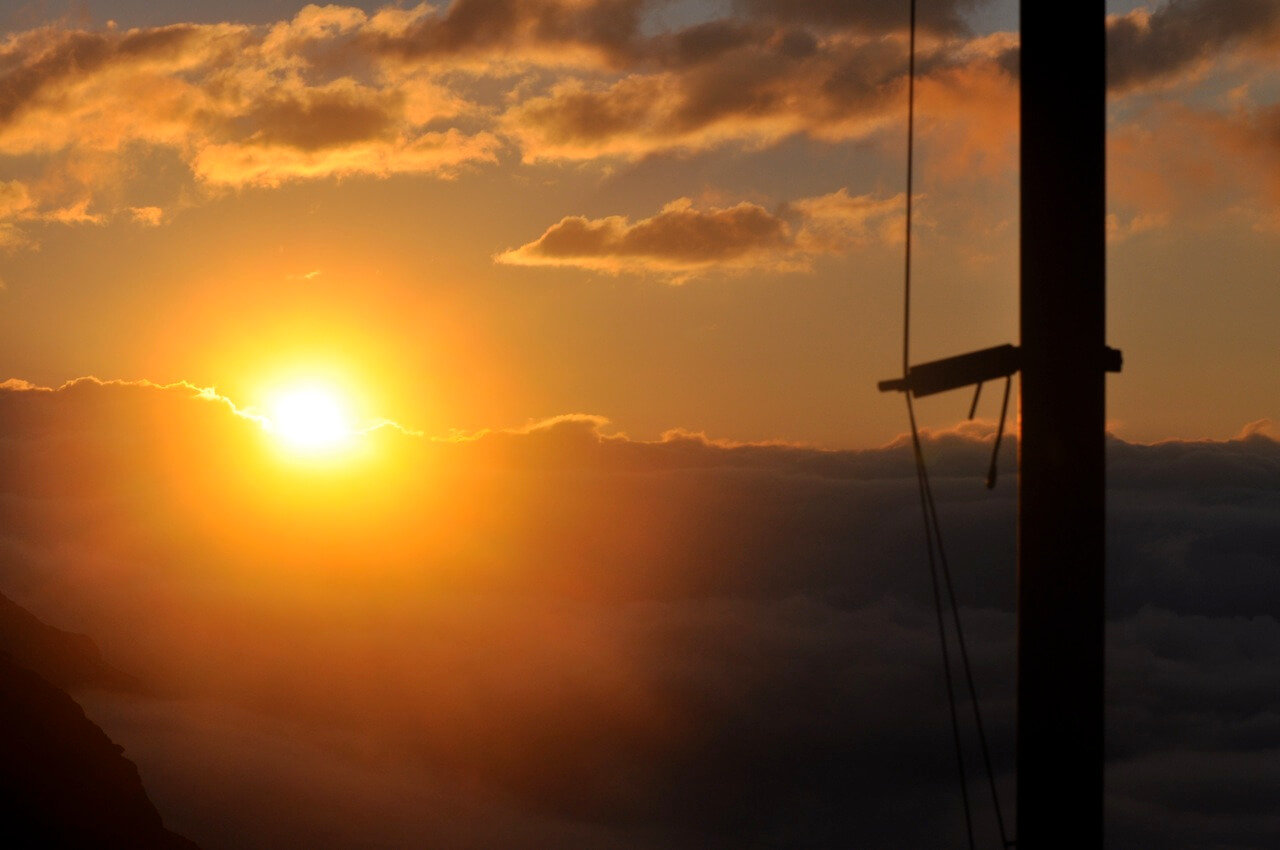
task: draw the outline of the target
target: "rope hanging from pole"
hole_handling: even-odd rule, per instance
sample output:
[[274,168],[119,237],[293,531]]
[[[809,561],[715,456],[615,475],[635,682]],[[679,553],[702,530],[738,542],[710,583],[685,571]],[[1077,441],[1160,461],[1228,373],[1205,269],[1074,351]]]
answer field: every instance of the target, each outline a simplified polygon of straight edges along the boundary
[[[904,290],[902,380],[882,382],[881,390],[898,389],[904,390],[926,538],[926,547],[933,594],[953,741],[957,763],[968,845],[971,850],[976,847],[957,703],[948,642],[942,590],[945,586],[966,685],[970,699],[998,827],[1002,849],[1015,845],[1007,835],[966,643],[914,410],[913,395],[925,394],[919,366],[913,371],[910,364],[913,199],[914,189],[914,133],[917,0],[910,0],[906,185],[904,253]],[[1017,350],[1010,345],[940,362],[950,372],[955,361],[963,361],[966,380],[956,386],[976,382],[967,375],[974,366],[1007,378],[999,431],[1003,432],[1013,372],[1017,370]],[[994,486],[996,462],[1001,436],[998,431],[987,481],[988,487]],[[944,382],[951,382],[952,376],[943,376]],[[977,378],[979,392],[983,378]],[[976,392],[972,406],[976,409]]]

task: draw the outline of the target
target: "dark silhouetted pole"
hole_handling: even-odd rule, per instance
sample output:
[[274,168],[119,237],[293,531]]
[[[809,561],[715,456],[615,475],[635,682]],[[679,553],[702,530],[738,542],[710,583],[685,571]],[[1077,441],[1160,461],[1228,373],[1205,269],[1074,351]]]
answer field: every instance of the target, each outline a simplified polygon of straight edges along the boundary
[[1018,667],[1017,850],[1088,850],[1102,846],[1103,755],[1105,319],[1105,10],[1103,0],[1073,0],[1067,3],[1021,0],[1021,396],[1018,609],[1019,655]]

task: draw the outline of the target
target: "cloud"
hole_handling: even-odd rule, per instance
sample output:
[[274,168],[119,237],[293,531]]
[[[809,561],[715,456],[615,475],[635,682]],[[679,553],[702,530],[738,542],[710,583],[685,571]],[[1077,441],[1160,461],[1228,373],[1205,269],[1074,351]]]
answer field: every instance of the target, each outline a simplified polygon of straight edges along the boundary
[[[907,15],[876,2],[783,4],[750,0],[733,4],[732,17],[697,20],[677,30],[652,26],[661,6],[647,0],[455,0],[440,11],[424,3],[407,9],[386,8],[369,17],[354,9],[308,7],[292,23],[276,25],[273,42],[334,57],[362,56],[404,65],[460,66],[475,70],[509,69],[520,65],[620,70],[635,69],[652,64],[696,65],[748,40],[781,39],[811,51],[815,39],[806,29],[874,38],[905,33]],[[927,31],[953,37],[966,34],[960,11],[977,3],[964,1],[930,4],[921,17],[921,26]]]
[[[21,158],[25,198],[4,198],[0,214],[10,248],[31,240],[22,222],[106,222],[144,208],[174,209],[220,189],[359,175],[424,174],[450,178],[472,167],[496,164],[501,152],[515,147],[524,161],[632,159],[663,151],[696,151],[729,145],[754,149],[800,134],[829,141],[868,138],[902,119],[906,57],[900,22],[890,22],[874,3],[837,15],[817,4],[797,16],[759,3],[740,9],[741,17],[708,19],[673,28],[653,28],[653,7],[639,0],[541,1],[459,0],[441,12],[425,4],[370,13],[346,6],[306,6],[291,19],[260,27],[226,24],[185,24],[128,30],[75,28],[64,23],[11,34],[0,48],[0,156]],[[998,60],[1009,37],[968,38],[949,26],[921,41],[921,93],[934,88],[933,123],[978,128],[966,109],[1012,87]],[[134,172],[159,150],[187,167],[185,184],[132,188]]]
[[495,261],[515,265],[572,266],[608,272],[632,271],[662,273],[677,281],[707,269],[731,270],[752,268],[795,271],[807,269],[813,255],[839,253],[869,242],[896,238],[904,199],[900,196],[882,199],[869,196],[851,196],[843,189],[831,194],[794,201],[772,213],[748,201],[726,208],[695,209],[690,199],[680,199],[667,204],[658,214],[634,223],[619,215],[596,220],[568,216],[546,230],[537,240],[498,255]]
[[[907,22],[906,12],[875,2],[844,3],[814,2],[784,4],[765,0],[747,0],[733,4],[733,17],[696,21],[681,29],[653,32],[648,18],[658,5],[644,0],[533,0],[454,0],[441,14],[422,4],[367,30],[356,42],[360,49],[380,57],[408,63],[528,63],[553,66],[604,67],[617,70],[638,68],[650,63],[688,65],[700,64],[744,43],[761,39],[787,42],[787,49],[812,51],[817,40],[805,30],[811,26],[825,33],[847,33],[869,38],[905,33]],[[929,4],[921,18],[921,26],[929,31],[952,35],[965,33],[960,10],[976,4],[964,1]]]
[[[28,232],[34,224],[49,223],[68,225],[103,224],[109,219],[106,213],[89,211],[94,198],[85,196],[58,206],[40,203],[37,199],[48,186],[37,183],[33,186],[18,180],[0,182],[0,251],[31,247],[36,244]],[[163,218],[163,211],[157,207],[130,207],[127,211],[135,222],[157,226]]]
[[1109,242],[1118,243],[1140,234],[1164,228],[1170,224],[1170,216],[1164,212],[1137,214],[1125,220],[1121,220],[1117,213],[1109,213],[1106,219],[1106,234]]
[[88,212],[88,208],[91,202],[87,197],[71,205],[44,213],[42,220],[65,224],[101,224],[105,220],[102,214]]
[[363,174],[385,177],[397,173],[420,173],[443,177],[454,176],[458,169],[479,162],[496,160],[497,141],[491,134],[483,134],[469,137],[453,129],[442,133],[425,133],[406,143],[369,142],[316,152],[278,145],[215,144],[202,149],[192,162],[194,173],[212,185],[243,186],[277,186],[289,180]]
[[0,251],[9,252],[30,247],[34,244],[28,235],[21,229],[7,222],[0,222]]
[[676,273],[711,265],[740,265],[785,250],[791,242],[788,224],[756,205],[745,203],[729,208],[696,212],[687,198],[668,204],[659,214],[634,224],[619,216],[592,221],[582,217],[564,218],[533,242],[497,256],[497,262],[524,265],[572,265],[615,272],[628,267],[649,268]]
[[1264,418],[1247,424],[1236,438],[1242,440],[1258,435],[1264,436],[1273,440],[1280,440],[1280,426],[1273,420]]
[[254,135],[264,146],[279,146],[310,152],[342,147],[356,141],[385,137],[393,128],[395,111],[398,105],[394,99],[362,86],[347,83],[302,91],[296,98],[284,94],[266,97],[256,102],[246,114],[234,116],[236,121],[243,121],[254,129]]
[[15,180],[11,181],[0,181],[0,218],[8,218],[20,215],[32,206],[29,188],[20,181]]
[[187,81],[190,76],[209,72],[246,48],[249,34],[245,28],[228,25],[178,25],[130,32],[72,30],[54,26],[12,35],[4,46],[5,93],[0,102],[0,151],[8,155],[35,154],[75,147],[86,150],[111,151],[132,140],[181,144],[204,99],[200,88]]
[[[800,0],[794,3],[783,0],[737,0],[735,5],[748,15],[770,20],[789,22],[800,22],[835,28],[853,28],[859,31],[877,33],[901,31],[906,29],[909,20],[907,8],[870,0],[843,2],[839,0]],[[969,31],[964,19],[964,12],[983,4],[983,0],[945,0],[922,4],[918,14],[917,25],[921,30],[955,34]]]
[[[612,433],[600,417],[573,415],[453,441],[379,430],[367,466],[323,473],[273,464],[258,427],[209,390],[80,380],[51,391],[13,380],[0,387],[2,589],[53,624],[91,633],[112,663],[144,676],[166,700],[90,700],[91,713],[137,760],[168,822],[209,846],[260,846],[299,836],[316,848],[351,846],[352,836],[389,846],[466,847],[482,834],[503,847],[743,847],[763,835],[781,845],[950,847],[961,829],[910,451],[904,442],[862,451],[826,451],[794,445],[725,444],[680,432],[651,443]],[[1172,848],[1257,846],[1274,826],[1264,789],[1247,794],[1278,743],[1272,695],[1280,654],[1274,574],[1280,446],[1255,427],[1236,440],[1140,445],[1109,441],[1109,840]],[[1015,482],[1007,475],[992,494],[982,487],[992,434],[967,427],[924,435],[1003,790],[1012,791]],[[1006,441],[1005,469],[1013,469],[1017,441]]]
[[[798,135],[828,142],[885,140],[900,129],[905,109],[906,46],[903,14],[876,2],[782,4],[742,0],[731,14],[664,28],[658,8],[642,0],[536,0],[458,0],[447,7],[390,7],[371,13],[349,6],[309,6],[270,26],[187,24],[122,31],[55,25],[11,34],[0,48],[0,155],[22,158],[24,196],[0,197],[0,244],[10,250],[35,243],[41,223],[103,223],[151,207],[169,210],[221,189],[358,175],[424,174],[448,178],[498,162],[505,151],[526,162],[634,160],[661,153],[688,154],[724,148],[755,151]],[[968,2],[945,2],[925,10],[918,65],[921,145],[935,180],[1007,179],[1016,167],[1016,34],[971,35],[962,24]],[[1277,40],[1277,14],[1270,3],[1187,0],[1110,19],[1112,87],[1123,93],[1194,76],[1195,68],[1252,50],[1265,51]],[[149,188],[147,198],[129,194],[130,173],[158,150],[185,163],[189,185]],[[1141,229],[1168,211],[1160,209],[1117,209],[1117,233]],[[1266,117],[1259,113],[1258,138],[1266,138]]]
[[[819,39],[803,31],[779,29],[750,38],[711,39],[713,58],[649,72],[635,72],[605,82],[570,78],[509,108],[501,119],[504,130],[519,141],[525,159],[639,158],[660,151],[701,151],[730,144],[761,148],[797,134],[832,142],[869,138],[905,118],[907,57],[905,43],[897,37],[867,38],[843,35]],[[995,115],[1016,115],[1014,82],[997,60],[1008,47],[1009,37],[1001,36],[962,42],[942,42],[922,47],[919,63],[920,104],[928,104],[930,127],[977,126]],[[1006,119],[996,122],[1002,129],[1011,122]],[[966,111],[985,102],[979,112]]]
[[[1280,779],[1275,768],[1280,725],[1265,688],[1279,659],[1280,629],[1274,616],[1181,616],[1156,608],[1148,608],[1109,629],[1108,703],[1111,708],[1107,736],[1112,762],[1107,774],[1110,843],[1182,847],[1219,846],[1237,848],[1266,846],[1275,836],[1278,822],[1266,801],[1276,793]],[[1221,828],[1225,821],[1236,825],[1229,833]]]
[[646,4],[641,0],[587,0],[578,3],[561,0],[454,0],[441,15],[423,3],[396,19],[387,18],[385,27],[374,26],[360,41],[361,48],[379,56],[407,63],[476,62],[482,66],[495,62],[520,61],[554,65],[585,63],[591,65],[620,63],[634,53],[641,29],[641,14]]
[[1143,8],[1109,18],[1107,27],[1108,81],[1112,90],[1125,91],[1144,86],[1162,84],[1196,73],[1219,58],[1226,51],[1241,46],[1264,48],[1280,44],[1280,9],[1271,0],[1171,0],[1153,11]]
[[143,207],[130,207],[129,211],[134,221],[140,224],[153,227],[158,226],[164,221],[164,210],[159,207],[153,206],[145,206]]
[[[1112,96],[1123,97],[1150,90],[1194,83],[1215,66],[1229,65],[1245,56],[1261,60],[1264,67],[1273,66],[1274,46],[1280,42],[1280,12],[1270,0],[1166,0],[1160,3],[1140,6],[1126,13],[1108,16],[1106,26],[1107,82]],[[1000,60],[1011,72],[1017,74],[1020,50],[1015,41]]]
[[1156,104],[1143,108],[1115,127],[1108,135],[1108,200],[1118,223],[1111,236],[1121,238],[1176,225],[1215,224],[1238,232],[1242,221],[1262,233],[1269,227],[1280,199],[1280,105],[1254,102],[1245,94],[1228,104],[1193,105],[1175,102]]
[[[349,66],[317,66],[302,49],[314,42],[341,40],[354,27],[376,25],[355,9],[307,7],[293,20],[267,29],[225,24],[188,24],[125,31],[73,29],[56,25],[11,35],[0,50],[0,155],[26,158],[33,170],[23,180],[24,196],[8,190],[0,201],[0,221],[104,221],[116,214],[134,216],[133,209],[162,207],[153,200],[88,212],[99,198],[118,195],[135,159],[149,150],[168,149],[184,160],[198,186],[274,186],[290,180],[361,174],[381,176],[402,173],[452,175],[469,164],[493,161],[499,144],[493,134],[450,126],[450,119],[469,106],[427,78],[390,79]],[[180,195],[182,186],[163,189]]]

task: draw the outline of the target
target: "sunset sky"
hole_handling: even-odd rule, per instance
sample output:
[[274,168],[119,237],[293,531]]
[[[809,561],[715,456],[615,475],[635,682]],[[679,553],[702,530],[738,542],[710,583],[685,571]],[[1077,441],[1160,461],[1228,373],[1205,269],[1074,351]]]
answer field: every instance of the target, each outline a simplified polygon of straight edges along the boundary
[[[263,408],[270,384],[315,373],[357,389],[362,417],[391,419],[432,436],[516,426],[571,412],[605,416],[618,431],[649,440],[674,427],[734,440],[782,439],[838,448],[883,444],[904,428],[900,399],[876,393],[874,382],[899,370],[905,100],[905,4],[726,2],[471,2],[433,5],[296,7],[282,3],[25,3],[4,16],[0,195],[0,351],[8,376],[51,387],[81,376],[212,386],[240,406]],[[1161,7],[1115,4],[1110,133],[1110,343],[1126,351],[1125,375],[1110,380],[1109,418],[1120,437],[1230,437],[1257,419],[1280,416],[1273,378],[1280,250],[1280,24],[1273,4],[1196,1]],[[1016,3],[928,0],[922,3],[915,360],[1017,340]],[[948,396],[925,406],[926,422],[947,426],[963,416],[967,400]],[[994,420],[994,392],[979,414]]]
[[[901,371],[907,0],[472,0],[308,6],[277,0],[7,3],[0,24],[0,591],[51,624],[93,637],[107,660],[145,683],[141,693],[77,693],[89,716],[125,747],[168,825],[211,850],[279,847],[598,848],[955,847],[961,826],[903,401],[874,386]],[[1280,670],[1280,430],[1280,276],[1280,4],[1272,0],[1112,0],[1109,8],[1108,342],[1125,353],[1124,373],[1108,378],[1108,835],[1117,847],[1276,847],[1280,746],[1273,687]],[[1015,0],[919,0],[913,361],[1018,341],[1018,26]],[[965,392],[922,401],[923,434],[986,706],[999,787],[1013,789],[1016,439],[1003,442],[999,486],[984,490],[1000,393],[988,389],[972,424]]]

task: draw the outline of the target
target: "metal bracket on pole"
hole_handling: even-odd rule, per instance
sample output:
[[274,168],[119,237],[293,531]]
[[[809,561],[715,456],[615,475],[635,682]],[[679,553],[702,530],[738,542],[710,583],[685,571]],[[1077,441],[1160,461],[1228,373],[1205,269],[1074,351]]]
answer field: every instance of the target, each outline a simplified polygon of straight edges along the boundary
[[1012,375],[1020,369],[1020,352],[1017,346],[1006,344],[957,356],[910,366],[906,377],[878,382],[878,387],[881,392],[896,391],[909,392],[917,398]]
[[[1021,350],[1010,343],[957,356],[929,362],[910,367],[905,378],[891,379],[879,382],[877,387],[883,392],[893,391],[908,392],[916,398],[976,384],[976,390],[969,412],[969,420],[974,416],[982,386],[985,381],[1000,378],[1006,378],[1004,399],[998,424],[986,484],[988,490],[995,487],[998,455],[1004,430],[1013,374],[1021,369]],[[1118,349],[1104,347],[1101,360],[1103,372],[1120,372],[1122,367],[1122,353]]]
[[[1007,344],[912,366],[905,377],[880,381],[877,386],[881,392],[895,391],[911,393],[913,397],[918,398],[999,378],[1006,378],[1019,371],[1021,364],[1021,352],[1018,346]],[[1122,367],[1122,352],[1106,346],[1103,353],[1103,369],[1107,372],[1120,372]]]

